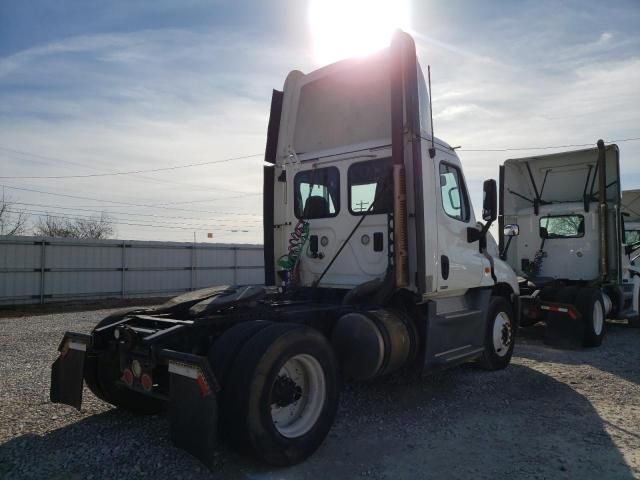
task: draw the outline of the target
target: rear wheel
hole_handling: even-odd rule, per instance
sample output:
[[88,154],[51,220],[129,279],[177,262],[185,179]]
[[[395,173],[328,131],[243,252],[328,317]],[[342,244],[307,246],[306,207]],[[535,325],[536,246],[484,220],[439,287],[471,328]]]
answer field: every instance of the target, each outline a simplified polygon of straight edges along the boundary
[[263,320],[257,320],[253,321],[246,321],[234,326],[225,332],[222,336],[217,339],[209,350],[207,356],[209,363],[216,378],[222,386],[226,385],[229,371],[236,357],[246,342],[258,332],[273,323]]
[[582,316],[583,327],[584,331],[583,336],[583,346],[588,347],[600,346],[605,334],[605,313],[604,304],[600,290],[588,287],[579,290],[576,300],[577,307]]
[[287,324],[274,324],[260,331],[247,342],[236,358],[229,374],[229,381],[223,392],[223,415],[228,418],[232,427],[228,432],[231,441],[238,448],[249,451],[270,464],[281,466],[292,465],[303,460],[317,449],[328,433],[333,423],[339,399],[337,364],[330,345],[321,333],[309,327]]
[[482,368],[489,370],[498,370],[507,367],[510,362],[513,353],[515,332],[514,315],[512,305],[503,297],[492,297],[487,313],[487,318],[485,340],[485,349],[483,355],[478,363]]

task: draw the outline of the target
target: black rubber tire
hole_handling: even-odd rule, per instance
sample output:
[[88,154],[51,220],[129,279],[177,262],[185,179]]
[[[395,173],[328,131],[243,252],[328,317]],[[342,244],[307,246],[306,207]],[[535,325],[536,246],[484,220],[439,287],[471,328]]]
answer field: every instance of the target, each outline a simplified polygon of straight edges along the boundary
[[[234,361],[229,377],[230,381],[223,393],[222,416],[228,418],[232,427],[227,433],[233,446],[275,466],[286,466],[299,463],[313,453],[325,439],[334,421],[339,399],[339,389],[338,366],[332,349],[326,338],[318,331],[306,326],[287,324],[274,324],[260,331],[246,343]],[[308,432],[295,438],[288,438],[278,432],[271,417],[272,389],[277,376],[287,360],[298,354],[309,354],[321,365],[325,378],[325,401],[317,420]]]
[[[586,287],[579,290],[576,299],[576,305],[582,316],[582,324],[583,330],[582,345],[585,347],[596,347],[601,345],[606,332],[606,326],[604,304],[600,290],[596,288]],[[603,325],[600,334],[596,333],[593,322],[593,309],[596,302],[600,303],[603,315]]]
[[246,342],[262,329],[272,324],[272,322],[261,320],[256,320],[252,321],[246,321],[236,325],[225,332],[215,341],[207,353],[207,357],[213,372],[222,388],[224,389],[228,380],[228,375],[234,360]]
[[[512,305],[506,298],[497,296],[491,298],[487,312],[486,319],[486,329],[484,343],[485,349],[482,357],[478,360],[478,364],[481,368],[492,371],[506,368],[510,363],[514,348],[516,331],[515,324],[515,318]],[[503,357],[496,353],[493,343],[493,330],[495,319],[500,312],[506,315],[509,319],[510,330],[509,334],[511,339],[507,352]]]

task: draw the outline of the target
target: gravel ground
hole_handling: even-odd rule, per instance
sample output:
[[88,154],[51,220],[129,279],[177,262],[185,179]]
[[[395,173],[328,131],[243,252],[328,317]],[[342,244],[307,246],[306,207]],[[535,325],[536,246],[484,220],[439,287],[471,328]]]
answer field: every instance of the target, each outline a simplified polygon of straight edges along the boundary
[[0,319],[0,478],[103,479],[170,478],[174,479],[249,478],[281,479],[370,477],[375,478],[543,478],[617,479],[640,478],[640,331],[613,324],[602,348],[587,350],[560,350],[543,345],[539,326],[522,333],[511,367],[503,371],[488,373],[466,365],[425,379],[412,374],[397,375],[370,384],[346,384],[335,426],[317,453],[300,465],[286,469],[271,469],[223,448],[217,455],[215,471],[209,471],[189,455],[173,447],[168,438],[168,419],[162,416],[138,418],[112,408],[85,390],[82,412],[48,402],[50,366],[57,354],[56,349],[65,329],[87,331],[110,310]]

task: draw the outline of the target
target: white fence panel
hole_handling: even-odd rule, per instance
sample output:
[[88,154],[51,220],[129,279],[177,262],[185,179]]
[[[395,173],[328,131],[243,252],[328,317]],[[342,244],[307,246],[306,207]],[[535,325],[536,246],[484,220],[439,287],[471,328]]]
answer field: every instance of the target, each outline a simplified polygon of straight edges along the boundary
[[261,245],[249,245],[99,240],[57,239],[36,237],[0,237],[0,304],[8,305],[30,303],[47,303],[67,300],[171,295],[199,288],[230,284],[260,284],[264,282],[263,250]]

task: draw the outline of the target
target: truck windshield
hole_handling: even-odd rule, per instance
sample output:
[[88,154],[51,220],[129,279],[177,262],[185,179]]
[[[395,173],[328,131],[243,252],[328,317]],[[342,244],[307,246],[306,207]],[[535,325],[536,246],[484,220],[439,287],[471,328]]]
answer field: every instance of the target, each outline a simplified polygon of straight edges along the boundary
[[581,215],[559,215],[557,216],[552,216],[542,217],[539,222],[540,232],[540,238],[576,238],[584,236],[585,227],[584,224],[584,217]]
[[340,203],[339,184],[340,186],[339,172],[336,167],[328,167],[305,171],[297,173],[294,180],[294,205],[295,215],[299,218],[311,219],[316,218],[324,218],[336,216],[339,211]]
[[392,206],[392,189],[389,184],[392,180],[391,173],[391,158],[382,159],[355,163],[350,167],[348,172],[349,192],[349,208],[351,213],[356,215],[363,214],[368,211],[374,201],[376,202],[371,209],[370,213],[387,213],[391,212]]
[[625,233],[625,243],[629,245],[635,243],[640,242],[640,230],[626,230]]

